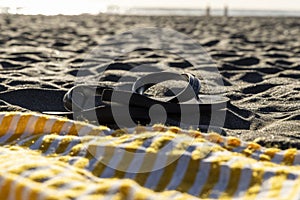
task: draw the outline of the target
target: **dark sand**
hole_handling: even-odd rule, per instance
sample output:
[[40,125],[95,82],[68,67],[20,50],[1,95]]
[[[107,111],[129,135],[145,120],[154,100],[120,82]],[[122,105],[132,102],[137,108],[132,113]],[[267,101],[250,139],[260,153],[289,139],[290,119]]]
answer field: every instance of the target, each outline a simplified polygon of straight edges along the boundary
[[[73,86],[77,71],[81,67],[86,56],[104,37],[128,30],[135,26],[145,26],[168,27],[183,33],[200,42],[217,64],[225,85],[218,88],[225,90],[225,95],[231,99],[228,110],[224,128],[227,135],[235,136],[247,141],[254,141],[267,146],[278,146],[282,148],[295,147],[300,148],[300,28],[300,18],[261,18],[237,17],[229,18],[213,17],[209,18],[201,17],[163,17],[109,16],[105,15],[95,16],[57,16],[53,17],[39,16],[0,16],[0,100],[1,111],[16,110],[48,111],[55,110],[64,110],[62,100],[64,93]],[[164,67],[187,71],[192,71],[197,75],[202,76],[194,70],[196,66],[192,66],[187,61],[171,55],[166,55],[162,52],[144,52],[140,51],[125,56],[116,61],[105,74],[97,74],[105,60],[99,60],[95,63],[89,63],[92,67],[86,68],[85,74],[89,76],[100,76],[102,84],[115,85],[120,77],[126,75],[129,82],[137,77],[135,73],[126,73],[129,68],[134,64],[162,62]],[[114,41],[106,40],[108,47]]]

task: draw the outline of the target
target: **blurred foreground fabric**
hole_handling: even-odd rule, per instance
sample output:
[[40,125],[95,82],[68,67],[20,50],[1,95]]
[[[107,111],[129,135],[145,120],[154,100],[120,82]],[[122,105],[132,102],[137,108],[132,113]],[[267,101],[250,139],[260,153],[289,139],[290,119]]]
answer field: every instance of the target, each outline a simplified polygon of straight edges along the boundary
[[233,137],[224,137],[215,133],[205,134],[195,130],[183,130],[177,127],[168,127],[161,125],[146,127],[139,126],[133,129],[123,130],[112,130],[103,126],[96,126],[81,122],[34,113],[8,112],[1,112],[0,119],[0,199],[85,199],[219,199],[300,199],[300,193],[300,152],[295,149],[282,150],[275,148],[265,148],[253,142],[245,142]]

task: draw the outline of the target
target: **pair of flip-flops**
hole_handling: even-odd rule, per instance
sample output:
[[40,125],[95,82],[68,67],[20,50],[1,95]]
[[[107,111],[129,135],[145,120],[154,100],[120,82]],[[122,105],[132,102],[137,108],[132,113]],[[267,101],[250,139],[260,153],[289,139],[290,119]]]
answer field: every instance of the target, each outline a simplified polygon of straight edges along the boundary
[[[83,119],[111,127],[116,128],[131,127],[139,124],[144,125],[156,123],[162,123],[168,125],[191,127],[197,127],[203,125],[209,125],[211,121],[212,112],[222,112],[226,106],[229,98],[219,95],[199,95],[201,85],[199,79],[193,75],[188,73],[182,74],[178,74],[171,72],[159,72],[147,75],[138,79],[133,85],[131,91],[127,91],[116,88],[93,85],[79,85],[72,88],[64,95],[64,105],[68,112],[45,112],[43,113],[65,116],[72,119]],[[169,80],[182,81],[187,81],[187,85],[178,93],[168,97],[160,98],[149,97],[145,93],[149,88],[155,85]]]

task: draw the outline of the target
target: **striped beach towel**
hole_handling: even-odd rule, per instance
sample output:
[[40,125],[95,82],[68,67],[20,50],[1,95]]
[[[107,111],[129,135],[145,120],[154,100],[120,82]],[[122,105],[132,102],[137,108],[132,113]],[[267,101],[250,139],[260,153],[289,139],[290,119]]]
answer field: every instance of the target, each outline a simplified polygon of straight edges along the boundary
[[8,112],[1,112],[0,119],[0,199],[84,199],[227,199],[300,199],[300,152],[295,149],[282,150],[275,148],[265,148],[253,142],[243,142],[237,138],[221,136],[215,133],[205,134],[195,130],[183,130],[177,127],[168,127],[161,125],[155,125],[151,127],[138,126],[132,129],[112,130],[104,126],[95,126],[87,123],[34,113]]

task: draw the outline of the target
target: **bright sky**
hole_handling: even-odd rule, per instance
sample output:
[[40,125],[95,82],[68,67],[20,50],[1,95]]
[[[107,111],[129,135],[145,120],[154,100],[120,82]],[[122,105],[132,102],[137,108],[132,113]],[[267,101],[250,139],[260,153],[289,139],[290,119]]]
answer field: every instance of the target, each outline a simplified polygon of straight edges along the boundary
[[132,5],[138,7],[164,7],[187,8],[203,8],[208,4],[214,8],[223,8],[225,3],[232,8],[237,9],[259,9],[282,10],[300,10],[300,0],[109,0],[112,4],[121,5]]
[[160,8],[190,8],[197,9],[204,8],[208,5],[210,5],[212,9],[216,9],[223,8],[226,3],[230,9],[236,9],[275,10],[287,10],[300,11],[300,0],[0,0],[0,7],[5,7],[5,6],[13,8],[19,7],[23,7],[22,13],[27,13],[36,14],[40,13],[47,14],[54,14],[61,13],[68,14],[91,13],[99,13],[99,11],[106,11],[107,5],[117,5],[123,8],[137,7]]

